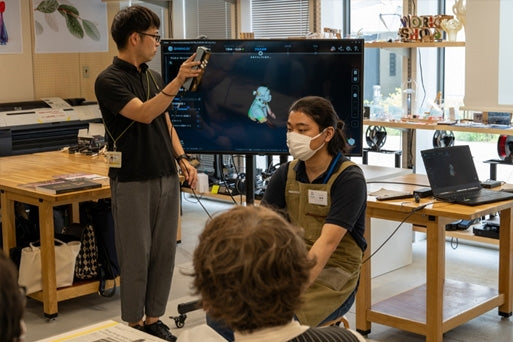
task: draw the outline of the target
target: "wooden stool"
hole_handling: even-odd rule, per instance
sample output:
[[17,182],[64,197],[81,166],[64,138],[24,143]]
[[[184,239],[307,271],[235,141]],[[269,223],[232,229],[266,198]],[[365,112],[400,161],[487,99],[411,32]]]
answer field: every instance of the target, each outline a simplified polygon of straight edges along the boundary
[[342,323],[345,329],[349,329],[350,327],[349,323],[346,317],[345,316],[341,316],[331,321],[329,321],[321,325],[322,326],[340,326],[341,322]]

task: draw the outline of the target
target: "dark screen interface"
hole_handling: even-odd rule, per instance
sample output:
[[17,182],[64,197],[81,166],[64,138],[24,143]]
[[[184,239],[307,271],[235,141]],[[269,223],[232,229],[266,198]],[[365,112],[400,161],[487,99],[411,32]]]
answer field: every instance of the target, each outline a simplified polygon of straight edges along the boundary
[[363,40],[358,39],[338,40],[323,39],[319,40],[302,39],[298,40],[161,40],[163,77],[166,84],[174,78],[181,64],[201,46],[209,48],[212,53],[197,92],[180,92],[169,109],[171,119],[181,139],[185,152],[193,153],[287,154],[286,137],[286,124],[290,105],[299,98],[311,95],[322,96],[331,101],[340,118],[345,122],[348,141],[353,148],[350,155],[362,155],[362,122],[363,56]]

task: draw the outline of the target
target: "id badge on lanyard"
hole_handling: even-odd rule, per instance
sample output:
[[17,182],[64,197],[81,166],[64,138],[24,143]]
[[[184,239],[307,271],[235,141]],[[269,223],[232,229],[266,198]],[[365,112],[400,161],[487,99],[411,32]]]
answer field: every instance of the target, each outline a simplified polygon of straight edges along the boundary
[[117,168],[121,168],[122,166],[122,152],[116,151],[108,151],[106,152],[105,152],[107,159],[107,164],[110,166],[108,167]]

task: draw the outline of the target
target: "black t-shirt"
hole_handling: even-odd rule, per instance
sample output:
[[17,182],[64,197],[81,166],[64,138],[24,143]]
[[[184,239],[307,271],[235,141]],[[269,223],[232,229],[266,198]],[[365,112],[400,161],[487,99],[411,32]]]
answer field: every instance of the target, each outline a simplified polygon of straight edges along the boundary
[[106,129],[106,133],[109,151],[113,151],[115,139],[116,151],[122,152],[122,168],[110,168],[108,176],[122,182],[145,180],[169,175],[177,173],[170,136],[165,116],[168,113],[163,113],[157,117],[149,124],[136,122],[118,113],[128,102],[137,97],[144,102],[156,95],[162,87],[162,78],[157,72],[149,70],[146,64],[141,65],[141,72],[132,64],[115,57],[113,63],[100,74],[95,83],[95,91]]
[[[367,246],[364,236],[367,193],[366,182],[362,170],[356,166],[350,166],[341,173],[334,182],[330,191],[331,201],[331,207],[327,216],[325,222],[343,227],[348,230],[351,235],[363,251]],[[261,204],[278,209],[286,209],[285,193],[285,189],[287,178],[287,174],[290,163],[288,162],[279,167],[273,175],[265,191]],[[296,180],[303,183],[309,183],[305,168],[304,162],[301,161],[296,164]],[[336,172],[347,158],[331,161],[336,163],[333,172]],[[327,171],[315,179],[312,183],[323,184]]]

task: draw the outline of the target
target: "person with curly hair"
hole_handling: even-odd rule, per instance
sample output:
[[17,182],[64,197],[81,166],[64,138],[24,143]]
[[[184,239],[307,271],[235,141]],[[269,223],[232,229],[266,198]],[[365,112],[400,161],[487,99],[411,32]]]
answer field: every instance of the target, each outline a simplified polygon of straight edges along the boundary
[[[302,304],[301,295],[307,286],[311,271],[315,264],[315,260],[310,258],[299,229],[289,223],[280,215],[268,208],[257,206],[237,206],[208,221],[199,238],[199,243],[193,254],[193,287],[200,296],[200,304],[210,317],[225,324],[234,331],[234,341],[291,341],[295,342],[308,341],[360,341],[358,333],[338,327],[310,328],[293,319],[295,312]],[[223,337],[207,325],[202,325],[183,332],[178,338],[180,342],[205,340],[212,341],[226,341]]]
[[15,265],[4,253],[0,251],[0,342],[21,342],[24,340],[23,336],[25,332],[25,325],[23,321],[25,294],[23,290],[17,283],[18,273]]

